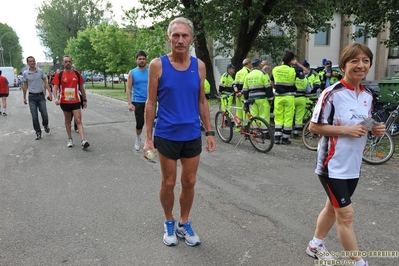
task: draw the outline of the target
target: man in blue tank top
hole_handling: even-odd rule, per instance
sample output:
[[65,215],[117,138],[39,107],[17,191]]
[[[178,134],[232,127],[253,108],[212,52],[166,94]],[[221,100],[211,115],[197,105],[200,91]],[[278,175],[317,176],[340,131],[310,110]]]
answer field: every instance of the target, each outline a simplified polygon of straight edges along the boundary
[[126,89],[126,93],[128,101],[128,105],[129,111],[134,111],[136,120],[136,131],[135,150],[139,151],[141,143],[141,135],[144,124],[144,119],[145,103],[147,99],[148,72],[148,68],[146,66],[146,55],[144,51],[140,51],[135,55],[137,67],[133,69],[129,72],[127,82]]
[[[200,117],[206,130],[207,152],[214,152],[216,144],[211,126],[209,108],[205,95],[204,84],[206,73],[205,64],[200,60],[189,55],[189,48],[194,39],[192,22],[184,18],[177,18],[170,22],[167,32],[168,39],[171,45],[172,52],[150,62],[149,70],[148,97],[145,110],[146,130],[146,139],[143,150],[145,155],[148,150],[154,150],[154,143],[158,151],[162,178],[160,193],[160,199],[165,216],[163,243],[171,247],[178,243],[177,237],[184,238],[186,243],[190,246],[195,246],[201,243],[200,238],[193,231],[189,219],[189,215],[193,202],[197,171],[202,147],[200,123]],[[174,189],[176,181],[178,159],[180,159],[181,169],[180,218],[177,222],[173,217]],[[158,102],[157,121],[155,126],[153,142],[153,124]]]

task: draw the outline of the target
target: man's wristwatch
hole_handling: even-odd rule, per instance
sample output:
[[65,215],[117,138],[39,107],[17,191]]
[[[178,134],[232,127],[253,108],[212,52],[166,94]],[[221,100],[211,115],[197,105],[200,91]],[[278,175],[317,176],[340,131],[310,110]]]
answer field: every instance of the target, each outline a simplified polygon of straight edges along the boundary
[[215,136],[215,132],[213,131],[206,131],[205,134],[205,136]]

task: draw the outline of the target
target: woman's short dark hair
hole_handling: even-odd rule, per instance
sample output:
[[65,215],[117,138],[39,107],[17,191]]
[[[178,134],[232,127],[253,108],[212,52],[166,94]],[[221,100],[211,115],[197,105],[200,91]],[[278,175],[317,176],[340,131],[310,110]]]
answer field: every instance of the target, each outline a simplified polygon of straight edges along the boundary
[[136,59],[140,56],[144,56],[146,59],[147,56],[145,52],[144,51],[140,51],[136,53],[135,57]]

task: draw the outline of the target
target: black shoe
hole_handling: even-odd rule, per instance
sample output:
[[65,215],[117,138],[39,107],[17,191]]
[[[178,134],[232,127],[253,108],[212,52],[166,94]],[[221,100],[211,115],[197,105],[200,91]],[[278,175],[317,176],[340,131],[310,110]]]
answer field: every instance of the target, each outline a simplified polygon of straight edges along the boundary
[[286,145],[291,145],[291,141],[288,139],[283,139],[281,142],[281,144]]
[[274,141],[275,144],[280,144],[280,141],[282,140],[275,138]]
[[87,149],[90,145],[86,140],[82,140],[81,142],[82,146],[82,149]]
[[299,134],[293,134],[294,139],[299,139]]
[[3,111],[3,116],[7,116],[8,115],[4,112]]
[[41,133],[36,133],[36,137],[35,140],[40,140],[41,138]]
[[44,129],[46,133],[49,133],[50,132],[50,128],[48,126],[44,126]]

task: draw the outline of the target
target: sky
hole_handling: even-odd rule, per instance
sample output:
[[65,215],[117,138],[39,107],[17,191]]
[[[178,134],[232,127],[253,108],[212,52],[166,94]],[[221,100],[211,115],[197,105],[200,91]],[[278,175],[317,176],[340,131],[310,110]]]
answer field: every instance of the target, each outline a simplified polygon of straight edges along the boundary
[[[44,52],[45,48],[41,46],[40,41],[36,34],[36,27],[37,7],[41,6],[43,0],[34,0],[24,1],[23,4],[19,1],[7,0],[2,0],[0,22],[6,24],[12,28],[18,36],[23,52],[24,61],[27,56],[34,56],[37,62],[52,61],[50,60],[46,60]],[[121,20],[119,18],[123,15],[122,8],[127,11],[133,7],[139,7],[137,0],[108,0],[113,6],[116,22]]]

